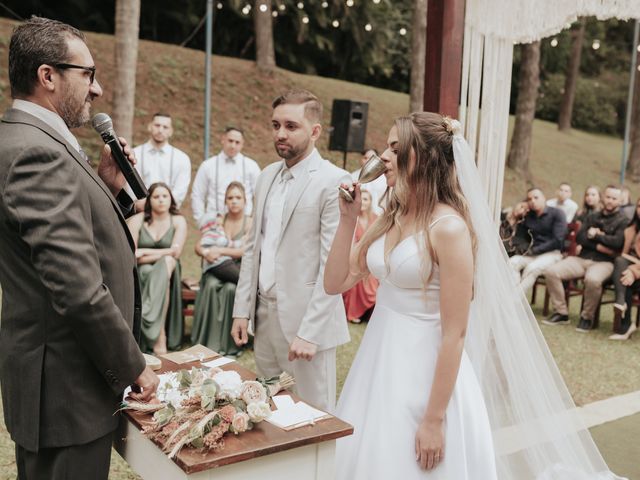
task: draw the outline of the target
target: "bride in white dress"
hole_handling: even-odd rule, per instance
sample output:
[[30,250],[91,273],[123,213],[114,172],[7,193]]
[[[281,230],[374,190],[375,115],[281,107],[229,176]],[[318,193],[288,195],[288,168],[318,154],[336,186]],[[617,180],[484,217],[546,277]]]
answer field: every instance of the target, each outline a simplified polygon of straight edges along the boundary
[[405,479],[450,480],[592,480],[619,479],[609,470],[578,415],[522,291],[515,285],[497,230],[489,212],[470,149],[461,134],[460,123],[433,113],[421,112],[397,119],[390,131],[382,158],[387,165],[387,208],[352,251],[352,239],[360,207],[360,185],[345,186],[356,193],[353,204],[340,199],[340,222],[325,267],[324,287],[328,294],[344,293],[369,272],[380,280],[376,306],[338,402],[337,415],[354,426],[354,435],[337,441],[336,478],[347,480]]
[[[382,159],[388,163],[387,184],[394,188],[387,213],[361,240],[349,270],[350,247],[360,202],[360,190],[357,184],[355,202],[349,204],[341,200],[341,221],[326,265],[325,288],[329,294],[347,290],[369,272],[380,280],[375,309],[347,379],[338,404],[337,415],[354,426],[354,435],[338,443],[336,469],[338,478],[351,479],[495,479],[496,474],[491,431],[481,391],[471,364],[463,350],[473,286],[473,233],[465,200],[455,180],[452,158],[441,149],[410,151],[408,146],[421,138],[406,122],[392,127]],[[419,125],[428,136],[451,138],[440,119],[439,125],[429,121]]]

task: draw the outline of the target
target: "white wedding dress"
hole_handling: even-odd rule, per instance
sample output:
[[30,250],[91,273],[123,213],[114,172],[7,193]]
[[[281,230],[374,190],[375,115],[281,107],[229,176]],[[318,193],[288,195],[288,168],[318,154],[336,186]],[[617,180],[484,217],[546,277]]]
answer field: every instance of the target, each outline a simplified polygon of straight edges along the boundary
[[489,480],[497,478],[491,429],[482,393],[469,358],[463,351],[459,373],[446,413],[445,426],[444,460],[433,470],[425,471],[420,468],[415,455],[415,436],[428,402],[441,340],[439,266],[434,265],[433,277],[425,291],[421,275],[421,256],[415,236],[402,240],[388,256],[389,269],[384,265],[384,235],[370,246],[367,256],[368,270],[380,280],[376,305],[338,402],[337,416],[354,426],[354,435],[338,440],[336,455],[336,478],[346,480],[366,479]]

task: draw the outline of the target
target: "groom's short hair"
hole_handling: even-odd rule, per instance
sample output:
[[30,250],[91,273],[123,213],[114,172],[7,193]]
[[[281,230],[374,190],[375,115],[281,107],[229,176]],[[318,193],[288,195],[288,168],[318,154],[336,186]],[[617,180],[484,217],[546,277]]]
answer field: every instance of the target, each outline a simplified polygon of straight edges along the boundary
[[314,122],[321,123],[323,114],[323,107],[320,101],[314,94],[307,90],[301,89],[293,89],[295,90],[290,90],[276,98],[272,104],[272,108],[274,109],[281,105],[290,104],[304,104],[305,108],[304,107],[305,118]]

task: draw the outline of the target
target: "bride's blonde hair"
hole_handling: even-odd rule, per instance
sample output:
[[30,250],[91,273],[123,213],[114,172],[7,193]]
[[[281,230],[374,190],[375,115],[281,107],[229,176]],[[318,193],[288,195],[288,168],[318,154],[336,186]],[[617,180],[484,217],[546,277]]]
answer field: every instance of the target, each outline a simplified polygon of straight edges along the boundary
[[[432,261],[438,261],[430,240],[429,226],[436,206],[440,202],[451,207],[464,219],[470,231],[475,252],[475,236],[470,219],[468,206],[457,179],[452,147],[453,129],[450,119],[439,114],[428,112],[417,112],[396,119],[394,123],[398,133],[398,146],[396,183],[393,188],[388,187],[382,201],[387,200],[386,210],[365,233],[355,249],[356,271],[361,272],[366,271],[366,253],[373,242],[387,232],[395,225],[400,233],[394,243],[390,247],[389,252],[398,244],[402,234],[399,218],[408,212],[411,200],[417,205],[416,214],[416,232],[422,232],[424,240],[422,247],[422,268],[425,285],[430,281],[432,274]],[[415,166],[411,172],[409,166],[412,151],[415,156]],[[385,252],[385,262],[388,266],[388,252]]]

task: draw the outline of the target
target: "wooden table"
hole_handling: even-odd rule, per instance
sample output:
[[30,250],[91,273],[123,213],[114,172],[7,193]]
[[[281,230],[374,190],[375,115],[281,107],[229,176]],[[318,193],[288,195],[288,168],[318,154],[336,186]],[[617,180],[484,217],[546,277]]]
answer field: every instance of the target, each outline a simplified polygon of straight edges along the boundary
[[[285,431],[265,421],[255,425],[254,429],[239,435],[228,434],[224,436],[225,446],[221,451],[206,453],[190,448],[185,448],[172,460],[155,444],[141,433],[140,428],[151,421],[151,415],[132,412],[125,412],[122,417],[116,437],[115,448],[137,474],[146,480],[172,480],[177,479],[200,480],[210,479],[225,480],[245,480],[270,478],[304,480],[330,480],[334,478],[335,439],[353,434],[353,427],[335,417],[319,421],[314,425],[305,426],[289,431]],[[255,379],[256,375],[235,362],[222,366],[222,370],[236,370],[244,380]],[[163,365],[160,373],[199,366],[198,362],[180,365],[162,358]]]

